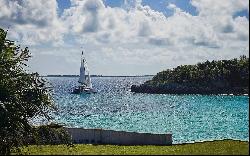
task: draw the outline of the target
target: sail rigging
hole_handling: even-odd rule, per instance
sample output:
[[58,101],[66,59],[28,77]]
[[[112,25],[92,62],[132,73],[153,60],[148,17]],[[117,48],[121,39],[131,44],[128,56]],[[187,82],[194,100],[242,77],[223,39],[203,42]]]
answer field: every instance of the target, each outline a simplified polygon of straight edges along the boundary
[[80,76],[78,82],[87,87],[92,88],[91,78],[90,77],[90,73],[87,66],[87,63],[83,56],[83,52],[82,50],[81,63],[80,72]]

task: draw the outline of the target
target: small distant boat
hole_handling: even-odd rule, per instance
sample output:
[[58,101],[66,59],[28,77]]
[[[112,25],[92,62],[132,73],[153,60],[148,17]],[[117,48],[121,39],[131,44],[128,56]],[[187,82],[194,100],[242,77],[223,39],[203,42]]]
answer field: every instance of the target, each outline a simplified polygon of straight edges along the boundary
[[83,50],[82,52],[81,59],[80,76],[78,81],[79,85],[80,86],[75,87],[72,92],[72,94],[86,94],[97,93],[97,92],[92,86],[90,74],[89,69],[87,67],[87,63],[83,55]]

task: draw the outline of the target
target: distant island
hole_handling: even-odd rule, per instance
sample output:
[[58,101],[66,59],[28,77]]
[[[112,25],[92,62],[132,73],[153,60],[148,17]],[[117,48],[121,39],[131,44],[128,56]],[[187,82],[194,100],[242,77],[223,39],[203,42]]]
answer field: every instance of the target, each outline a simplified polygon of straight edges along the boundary
[[140,93],[165,94],[226,94],[241,95],[245,94],[249,95],[249,58],[243,55],[239,59],[235,58],[230,60],[208,61],[194,65],[182,65],[177,67],[173,69],[168,69],[160,72],[152,78],[153,79],[145,82],[145,83],[138,86],[134,85],[131,86],[131,92]]
[[[155,76],[153,75],[142,75],[128,76],[124,75],[126,76],[122,75],[124,76],[118,76],[120,75],[116,76],[101,75],[89,75],[92,77],[142,77]],[[79,75],[45,75],[47,76],[42,76],[45,77],[79,77]]]

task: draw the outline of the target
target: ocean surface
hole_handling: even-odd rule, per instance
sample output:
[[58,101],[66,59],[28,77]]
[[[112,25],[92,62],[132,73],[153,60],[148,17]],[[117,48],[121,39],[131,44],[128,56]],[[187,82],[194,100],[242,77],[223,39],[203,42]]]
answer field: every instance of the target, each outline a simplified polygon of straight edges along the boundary
[[97,94],[81,95],[70,94],[71,90],[76,86],[78,78],[74,77],[49,77],[45,78],[52,84],[54,90],[53,97],[58,109],[57,113],[53,114],[55,122],[62,123],[69,127],[95,128],[99,128],[111,130],[118,130],[136,132],[161,133],[173,133],[173,144],[181,143],[196,142],[210,140],[232,139],[249,141],[249,96],[217,96],[213,95],[209,96],[199,95],[174,95],[152,94],[142,94],[130,92],[130,86],[134,84],[140,84],[153,77],[93,77],[92,82],[93,86],[98,92]]

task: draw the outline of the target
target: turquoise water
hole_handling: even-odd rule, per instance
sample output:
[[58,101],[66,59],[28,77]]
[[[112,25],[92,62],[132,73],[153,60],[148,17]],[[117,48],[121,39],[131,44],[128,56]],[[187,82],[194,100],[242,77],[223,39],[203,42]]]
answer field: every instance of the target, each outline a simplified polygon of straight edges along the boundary
[[173,95],[151,94],[134,94],[129,91],[131,85],[143,83],[145,81],[151,79],[151,77],[137,77],[133,78],[115,77],[100,77],[92,78],[93,87],[98,90],[98,94],[84,95],[78,95],[70,94],[70,90],[77,84],[77,78],[55,78],[47,78],[54,88],[54,99],[58,108],[58,112],[55,116],[55,120],[60,123],[63,123],[69,127],[99,128],[115,130],[156,133],[173,133],[173,143],[181,143],[199,141],[224,139],[249,140],[249,96],[215,96],[193,95]]

